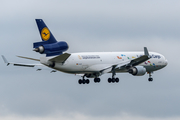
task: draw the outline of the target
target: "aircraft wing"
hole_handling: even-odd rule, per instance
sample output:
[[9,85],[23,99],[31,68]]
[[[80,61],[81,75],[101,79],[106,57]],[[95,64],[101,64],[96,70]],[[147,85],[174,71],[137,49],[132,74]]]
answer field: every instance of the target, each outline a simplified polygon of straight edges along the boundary
[[131,60],[130,63],[126,64],[128,65],[120,66],[121,67],[125,67],[127,69],[131,67],[136,66],[146,61],[151,58],[148,51],[146,47],[144,47],[144,55],[138,58]]
[[63,63],[68,59],[71,54],[67,53],[65,53],[63,54],[58,56],[51,59],[49,59],[49,61],[61,63]]
[[[8,61],[2,54],[2,57],[4,61],[7,65],[7,66],[11,64],[15,66],[28,67],[30,67],[36,69],[37,71],[44,70],[48,70],[52,72],[56,72],[56,70],[49,68],[41,64],[33,64],[19,63],[8,62]],[[39,61],[41,60],[38,59],[30,58],[26,57],[18,56],[18,57],[32,60]]]
[[136,66],[146,61],[151,58],[148,51],[146,47],[144,47],[144,55],[138,58],[132,60],[128,60],[117,64],[112,65],[100,71],[101,74],[112,72],[116,69],[120,69],[118,70],[123,69],[128,69],[134,66]]
[[[28,67],[34,67],[38,65],[41,65],[39,64],[30,64],[20,63],[16,63],[8,62],[8,61],[2,54],[2,57],[4,61],[7,65],[7,66],[11,64],[15,66],[19,66]],[[19,56],[18,57],[29,59],[33,59],[34,58],[30,58]],[[37,58],[36,61],[38,61]]]

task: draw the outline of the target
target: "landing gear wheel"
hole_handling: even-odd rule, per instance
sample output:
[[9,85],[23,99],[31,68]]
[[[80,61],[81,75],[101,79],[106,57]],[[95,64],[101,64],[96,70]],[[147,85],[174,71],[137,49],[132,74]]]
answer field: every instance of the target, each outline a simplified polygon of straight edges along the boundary
[[119,78],[108,78],[108,82],[111,83],[111,82],[114,83],[116,82],[117,84],[119,82]]
[[83,78],[82,83],[85,84],[86,82],[85,78],[84,80]]
[[96,83],[97,82],[97,78],[94,78],[94,82]]
[[115,81],[117,84],[119,82],[119,78],[116,78]]
[[78,82],[80,84],[82,84],[82,80],[80,78]]
[[94,78],[94,82],[97,83],[101,82],[100,81],[100,78]]
[[86,82],[88,85],[90,83],[89,79],[87,79]]
[[112,79],[110,78],[108,78],[108,82],[111,83],[112,81]]
[[115,78],[112,78],[112,83],[116,82],[115,81]]
[[99,83],[100,82],[100,78],[97,78],[97,82]]
[[151,82],[153,81],[153,78],[149,78],[148,81]]

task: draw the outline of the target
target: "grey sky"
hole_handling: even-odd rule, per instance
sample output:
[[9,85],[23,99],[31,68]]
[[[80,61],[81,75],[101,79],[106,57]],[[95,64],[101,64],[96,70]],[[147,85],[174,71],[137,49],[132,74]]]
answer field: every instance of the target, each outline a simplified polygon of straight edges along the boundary
[[0,38],[1,42],[0,53],[6,56],[9,61],[18,62],[34,63],[36,62],[17,58],[16,55],[21,55],[35,58],[39,58],[41,55],[32,51],[33,42],[40,42],[40,36],[35,21],[36,18],[42,18],[50,29],[57,40],[64,40],[71,46],[67,52],[106,51],[142,51],[144,46],[148,47],[149,51],[154,51],[163,54],[168,60],[168,67],[153,73],[154,82],[148,83],[148,74],[141,77],[135,77],[129,74],[120,74],[116,75],[120,78],[120,83],[116,84],[107,84],[107,78],[112,74],[108,74],[101,77],[102,81],[100,84],[96,84],[91,80],[90,85],[79,85],[77,82],[80,77],[59,72],[53,73],[52,74],[48,71],[42,71],[38,72],[34,69],[9,66],[7,68],[1,59],[0,70],[1,74],[0,79],[0,119],[10,120],[13,119],[33,119],[54,120],[59,119],[72,120],[76,120],[123,119],[127,120],[131,119],[146,120],[156,119],[175,120],[180,118],[180,100],[179,61],[180,57],[178,51],[179,51],[180,25],[180,1],[176,0],[153,0],[149,1],[139,0],[134,1],[122,0],[93,0],[89,1],[77,0],[76,1],[70,0],[19,0],[8,0],[1,1],[0,14]]

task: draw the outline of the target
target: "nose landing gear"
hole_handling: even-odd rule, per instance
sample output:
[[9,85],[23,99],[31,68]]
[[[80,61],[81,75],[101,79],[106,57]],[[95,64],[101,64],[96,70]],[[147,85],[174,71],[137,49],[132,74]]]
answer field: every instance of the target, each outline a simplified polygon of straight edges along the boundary
[[152,73],[150,71],[148,81],[150,82],[154,81],[153,80],[152,76],[151,78],[152,74],[151,76]]

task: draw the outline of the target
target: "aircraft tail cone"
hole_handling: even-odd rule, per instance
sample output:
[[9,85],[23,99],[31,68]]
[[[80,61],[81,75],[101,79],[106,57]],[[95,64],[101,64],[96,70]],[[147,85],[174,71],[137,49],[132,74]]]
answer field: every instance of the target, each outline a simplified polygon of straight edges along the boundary
[[33,50],[33,51],[38,52],[40,51],[38,50],[40,49],[36,48],[34,49]]

